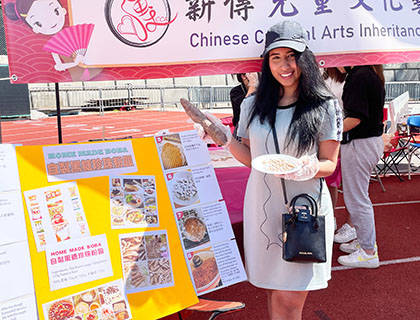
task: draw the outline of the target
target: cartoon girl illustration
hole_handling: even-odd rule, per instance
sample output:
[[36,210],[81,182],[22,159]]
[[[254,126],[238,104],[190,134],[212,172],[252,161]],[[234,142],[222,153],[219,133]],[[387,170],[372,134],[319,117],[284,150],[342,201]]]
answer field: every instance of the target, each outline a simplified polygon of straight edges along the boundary
[[64,28],[66,14],[67,10],[63,8],[58,0],[16,0],[14,2],[7,3],[4,8],[6,16],[10,19],[15,21],[20,20],[30,27],[34,33],[52,36],[42,49],[51,53],[55,63],[54,68],[58,71],[62,71],[73,68],[78,70],[73,70],[71,73],[73,80],[88,80],[101,71],[102,69],[92,70],[91,74],[84,68],[79,68],[83,64],[87,49],[94,26],[93,24],[81,24]]

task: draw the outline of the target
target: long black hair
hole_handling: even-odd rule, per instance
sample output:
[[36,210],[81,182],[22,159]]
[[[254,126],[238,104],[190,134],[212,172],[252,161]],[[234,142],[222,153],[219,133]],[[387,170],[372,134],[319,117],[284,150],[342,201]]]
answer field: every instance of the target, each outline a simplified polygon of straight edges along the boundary
[[[297,141],[297,152],[296,156],[300,156],[311,149],[318,141],[321,120],[326,110],[325,105],[326,100],[332,97],[323,79],[312,51],[307,48],[301,53],[295,51],[296,62],[301,71],[297,92],[297,98],[296,107],[289,127],[285,145],[287,149],[293,141]],[[262,124],[266,121],[273,127],[275,122],[276,112],[279,100],[284,95],[284,90],[282,86],[274,77],[271,72],[269,65],[269,54],[266,54],[263,61],[261,78],[257,89],[255,101],[253,105],[248,123],[248,127],[254,118],[258,118]]]

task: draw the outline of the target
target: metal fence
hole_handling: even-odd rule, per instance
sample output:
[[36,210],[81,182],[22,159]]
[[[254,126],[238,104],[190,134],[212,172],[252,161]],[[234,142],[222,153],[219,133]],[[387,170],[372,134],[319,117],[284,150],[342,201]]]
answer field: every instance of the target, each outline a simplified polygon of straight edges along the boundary
[[420,100],[420,82],[418,81],[411,81],[409,82],[390,82],[386,83],[385,87],[386,93],[386,101],[390,101],[407,91],[409,92],[409,100],[415,102],[419,102]]
[[[97,110],[101,111],[125,108],[136,108],[159,107],[163,110],[167,106],[174,106],[179,107],[179,98],[185,98],[201,108],[216,108],[221,105],[225,106],[230,103],[229,94],[232,86],[162,87],[151,87],[133,86],[129,84],[124,86],[100,87],[61,87],[59,92],[60,96],[60,104],[63,109],[78,110],[86,111],[91,110]],[[52,87],[31,87],[29,90],[31,109],[47,111],[56,109],[56,104],[55,89]]]
[[[180,106],[179,101],[180,97],[187,98],[191,102],[201,108],[211,109],[221,107],[225,107],[230,105],[230,98],[229,93],[233,86],[181,86],[177,87],[147,86],[135,86],[128,84],[124,86],[100,87],[60,87],[60,101],[63,109],[78,110],[86,111],[91,110],[96,110],[100,111],[127,108],[139,108],[158,107],[162,110],[167,106]],[[56,106],[55,103],[55,91],[53,87],[31,87],[29,91],[31,106],[32,109],[41,110],[54,110]],[[390,82],[386,84],[386,102],[390,101],[406,91],[409,91],[410,101],[420,102],[420,82]]]

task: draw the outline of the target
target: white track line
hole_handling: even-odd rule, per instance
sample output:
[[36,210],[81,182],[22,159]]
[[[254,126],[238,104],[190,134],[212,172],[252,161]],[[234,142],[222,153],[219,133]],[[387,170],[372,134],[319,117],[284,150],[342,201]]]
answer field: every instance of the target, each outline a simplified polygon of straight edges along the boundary
[[[413,258],[398,259],[385,261],[381,261],[380,264],[381,266],[388,265],[404,263],[407,263],[420,261],[420,257],[411,257]],[[392,202],[373,204],[373,206],[387,206],[394,205],[409,204],[413,204],[420,203],[420,200],[413,200],[415,201],[410,201]],[[337,267],[332,267],[332,271],[339,271],[351,269],[355,269],[354,267],[340,266],[335,266]],[[345,209],[344,205],[343,207],[338,207],[335,209]]]
[[[420,257],[411,257],[413,258],[398,259],[385,261],[381,261],[380,264],[381,266],[388,265],[398,264],[405,263],[416,262],[420,261]],[[354,267],[342,266],[336,266],[331,268],[332,271],[340,271],[344,270],[355,269]]]
[[[413,204],[420,203],[420,200],[412,200],[414,201],[409,201],[393,202],[381,203],[373,204],[374,207],[379,206],[387,206],[394,205],[409,204]],[[339,207],[336,207],[336,210],[341,209],[345,209],[344,205]]]

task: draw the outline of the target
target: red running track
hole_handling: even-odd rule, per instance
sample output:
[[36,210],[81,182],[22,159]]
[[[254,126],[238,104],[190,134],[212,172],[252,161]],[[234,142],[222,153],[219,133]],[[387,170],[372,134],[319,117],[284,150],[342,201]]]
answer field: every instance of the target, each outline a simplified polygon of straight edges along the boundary
[[[420,175],[415,175],[411,181],[400,182],[394,176],[382,178],[387,192],[382,192],[378,182],[372,182],[370,188],[371,199],[374,203],[379,254],[381,262],[386,264],[375,270],[357,269],[340,270],[336,260],[340,253],[337,243],[334,245],[332,278],[327,289],[311,292],[304,308],[303,319],[344,319],[348,320],[373,319],[420,319],[420,248],[418,244],[419,236],[420,206]],[[174,132],[188,130],[193,128],[184,112],[166,112],[142,110],[136,111],[111,113],[106,115],[68,116],[62,118],[63,126],[63,142],[69,142],[103,138],[103,130],[107,139],[129,136],[136,138],[151,134],[163,129],[169,129]],[[205,295],[204,298],[220,300],[243,301],[246,305],[245,309],[229,314],[220,316],[221,320],[268,319],[265,291],[254,287],[246,281]],[[55,117],[34,121],[25,120],[2,122],[2,135],[4,143],[20,143],[24,145],[53,144],[58,143]],[[237,222],[233,226],[242,254],[242,223]],[[337,222],[339,227],[344,221],[342,196],[340,197],[337,212]],[[194,312],[187,320],[201,320],[208,319],[210,314]],[[233,208],[237,211],[241,208],[236,204]],[[167,317],[176,320],[178,316]],[[218,114],[219,117],[227,116]]]
[[[104,115],[93,114],[62,117],[62,127],[63,143],[82,142],[94,139],[115,139],[130,136],[133,138],[137,138],[153,134],[163,129],[168,129],[173,132],[177,132],[191,130],[194,126],[184,111],[170,111],[136,110],[132,111],[105,113]],[[2,139],[3,143],[19,143],[23,145],[37,145],[58,144],[57,120],[55,116],[43,119],[37,120],[27,120],[7,121],[1,123],[2,131]],[[232,114],[215,114],[219,117],[229,116]]]
[[[383,182],[386,188],[386,192],[382,192],[378,182],[372,182],[370,188],[370,195],[375,207],[375,213],[378,249],[381,262],[386,264],[377,269],[353,269],[341,270],[336,260],[342,254],[338,248],[339,244],[334,244],[332,278],[327,289],[310,292],[303,313],[303,319],[323,319],[368,320],[420,319],[420,246],[418,246],[420,213],[420,175],[415,175],[411,181],[400,182],[394,176],[383,178]],[[256,288],[247,282],[243,282],[202,296],[208,299],[245,302],[246,307],[239,311],[220,316],[220,320],[268,319],[266,303],[266,292],[262,289]],[[242,223],[233,224],[234,231],[243,257],[242,238],[243,240]],[[342,196],[340,195],[336,216],[339,227],[344,220],[344,212]],[[194,312],[183,320],[204,320],[209,318],[209,313]],[[178,320],[174,315],[165,319]]]

